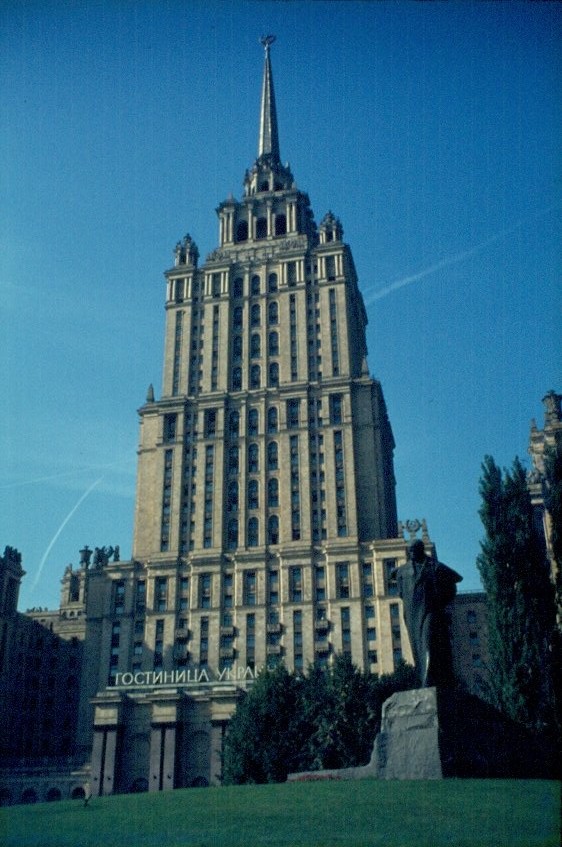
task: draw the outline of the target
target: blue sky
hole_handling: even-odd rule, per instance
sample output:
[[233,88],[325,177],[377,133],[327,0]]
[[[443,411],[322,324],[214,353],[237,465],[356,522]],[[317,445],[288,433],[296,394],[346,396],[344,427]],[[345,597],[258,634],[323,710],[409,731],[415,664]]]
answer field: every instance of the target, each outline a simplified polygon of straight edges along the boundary
[[282,158],[289,161],[299,187],[308,192],[318,222],[329,208],[339,216],[352,249],[368,311],[369,367],[382,383],[397,444],[395,460],[399,517],[425,517],[441,558],[462,573],[466,590],[480,587],[475,563],[480,537],[478,482],[482,458],[490,452],[502,466],[526,454],[530,419],[543,420],[541,397],[551,388],[561,391],[561,306],[560,55],[562,6],[556,3],[200,2],[29,2],[4,0],[0,10],[1,204],[0,258],[1,352],[4,411],[0,425],[0,542],[21,549],[26,571],[20,606],[57,606],[61,573],[82,546],[120,545],[123,558],[131,553],[138,425],[136,412],[151,381],[159,393],[164,329],[164,270],[172,264],[173,245],[188,231],[204,256],[218,244],[216,206],[231,192],[239,198],[244,171],[255,160],[263,53],[258,36],[272,32],[278,37],[272,51]]

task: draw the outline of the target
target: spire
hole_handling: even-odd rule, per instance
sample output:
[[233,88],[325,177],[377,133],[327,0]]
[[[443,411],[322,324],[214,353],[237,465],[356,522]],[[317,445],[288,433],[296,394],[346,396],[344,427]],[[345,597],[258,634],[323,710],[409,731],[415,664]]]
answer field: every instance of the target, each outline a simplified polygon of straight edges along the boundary
[[260,40],[265,50],[265,58],[260,117],[258,160],[266,157],[270,159],[272,164],[280,164],[279,143],[276,108],[270,59],[270,46],[275,40],[275,35],[265,35]]

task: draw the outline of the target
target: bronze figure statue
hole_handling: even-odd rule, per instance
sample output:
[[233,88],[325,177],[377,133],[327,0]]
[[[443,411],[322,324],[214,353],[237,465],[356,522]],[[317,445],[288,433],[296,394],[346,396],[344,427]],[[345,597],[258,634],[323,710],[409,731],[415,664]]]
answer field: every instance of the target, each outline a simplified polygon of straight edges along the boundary
[[444,564],[426,555],[423,541],[417,539],[410,545],[408,562],[397,569],[396,574],[399,596],[403,599],[404,618],[408,631],[416,668],[421,687],[446,686],[453,682],[453,674],[449,627],[449,620],[445,610],[453,600],[456,593],[456,584],[463,579],[460,575]]

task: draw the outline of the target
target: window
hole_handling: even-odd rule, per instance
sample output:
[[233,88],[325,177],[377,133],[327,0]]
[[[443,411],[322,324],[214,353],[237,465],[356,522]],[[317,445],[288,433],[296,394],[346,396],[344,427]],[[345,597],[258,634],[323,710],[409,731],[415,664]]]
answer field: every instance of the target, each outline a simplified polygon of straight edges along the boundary
[[275,215],[275,235],[278,236],[286,234],[287,230],[286,219],[285,215],[281,214]]
[[251,277],[251,295],[260,295],[260,278],[257,274]]
[[242,386],[242,371],[240,367],[234,367],[232,373],[232,390],[236,391],[241,390]]
[[256,571],[244,571],[244,599],[243,601],[245,605],[256,605]]
[[315,599],[318,601],[324,601],[326,597],[325,566],[317,566],[315,569]]
[[362,565],[363,593],[363,596],[367,598],[373,596],[374,592],[373,579],[372,564],[369,562],[364,562]]
[[289,429],[298,428],[299,424],[299,413],[300,399],[291,399],[287,401],[287,426]]
[[257,443],[251,443],[248,447],[248,473],[257,473],[259,469],[259,449]]
[[270,407],[268,410],[268,433],[276,433],[278,430],[278,412],[276,407]]
[[243,322],[243,310],[242,306],[238,306],[234,308],[233,315],[233,326],[238,329],[242,328]]
[[163,438],[164,442],[173,442],[176,438],[177,414],[166,414],[164,417],[164,423]]
[[342,394],[331,394],[330,397],[330,423],[333,425],[338,425],[342,423]]
[[376,627],[372,626],[371,626],[367,628],[367,640],[370,641],[375,641],[376,639]]
[[397,564],[395,559],[384,559],[383,563],[385,583],[385,591],[388,596],[398,596],[398,588],[396,576]]
[[229,416],[229,436],[232,438],[237,438],[239,435],[239,430],[240,416],[238,411],[232,411]]
[[211,574],[207,573],[204,573],[199,575],[199,604],[200,608],[211,608],[211,591],[212,587]]
[[278,313],[278,304],[275,300],[269,304],[268,311],[268,320],[270,325],[277,325],[279,320]]
[[238,484],[237,480],[233,479],[228,485],[226,496],[226,508],[228,512],[237,512],[239,499],[238,498]]
[[290,592],[290,602],[302,602],[302,568],[299,566],[290,568],[290,580],[289,584]]
[[278,278],[276,273],[271,273],[268,277],[268,290],[272,293],[278,291]]
[[342,647],[343,653],[351,653],[351,633],[350,614],[350,610],[347,606],[346,607],[341,608]]
[[277,442],[273,441],[268,444],[268,471],[278,470],[278,446]]
[[238,446],[230,446],[228,453],[228,462],[229,460],[228,468],[230,473],[238,473],[239,469],[239,451]]
[[372,605],[366,605],[365,608],[365,618],[368,620],[374,620],[375,616],[375,607]]
[[250,388],[255,389],[260,388],[261,384],[261,369],[259,365],[252,365],[250,373]]
[[212,409],[205,410],[204,433],[206,438],[213,438],[216,434],[216,429],[217,415],[216,410]]
[[349,562],[338,562],[336,565],[336,589],[338,598],[342,599],[346,599],[350,597],[349,574]]
[[242,338],[239,334],[233,337],[233,359],[239,362],[242,356],[243,345]]
[[233,298],[241,298],[243,295],[243,281],[241,277],[236,277],[233,283]]
[[254,333],[251,337],[250,352],[250,357],[254,359],[261,357],[261,338],[258,333]]
[[294,286],[297,281],[297,263],[293,261],[287,263],[286,267],[287,273],[287,282],[289,286]]
[[124,605],[125,585],[123,581],[116,581],[113,586],[113,608],[114,614],[118,615],[123,614],[124,610]]
[[335,266],[335,256],[326,256],[326,275],[328,280],[331,281],[335,280],[336,275]]
[[279,367],[278,363],[274,362],[269,365],[269,385],[276,388],[279,384]]
[[259,523],[257,518],[253,517],[248,520],[248,536],[247,543],[248,547],[254,547],[258,546],[259,542]]
[[268,544],[273,545],[277,545],[279,542],[279,520],[276,515],[272,515],[268,520]]
[[268,482],[268,506],[271,508],[277,508],[279,505],[279,483],[277,478],[270,478]]
[[248,412],[248,436],[255,436],[258,434],[259,424],[259,413],[258,409],[251,408]]
[[161,612],[167,610],[167,577],[157,577],[155,580],[155,604],[154,606],[155,610]]
[[[268,601],[270,605],[276,605],[279,601],[279,575],[278,571],[270,571],[268,578]],[[278,623],[278,611],[274,612],[270,611],[269,616],[269,623]]]
[[238,242],[247,241],[248,239],[248,221],[240,221],[238,224],[236,234],[236,239]]
[[261,326],[261,310],[259,304],[255,304],[251,306],[250,319],[251,326]]
[[270,356],[275,356],[279,355],[279,335],[277,331],[270,331],[268,338],[268,351]]
[[258,218],[256,221],[256,239],[263,239],[267,237],[267,218]]
[[228,522],[227,537],[227,543],[228,549],[235,549],[238,545],[238,519],[233,518]]
[[259,485],[257,479],[251,479],[248,484],[248,508],[252,510],[259,508]]

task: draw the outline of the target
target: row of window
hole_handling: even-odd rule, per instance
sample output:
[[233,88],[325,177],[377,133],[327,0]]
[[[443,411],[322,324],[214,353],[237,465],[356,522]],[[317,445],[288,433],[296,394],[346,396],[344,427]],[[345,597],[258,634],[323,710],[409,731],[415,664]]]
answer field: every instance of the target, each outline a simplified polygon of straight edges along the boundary
[[[343,394],[329,394],[329,419],[331,425],[340,425],[343,420]],[[288,429],[300,427],[300,398],[293,398],[286,401],[286,424]],[[175,441],[178,435],[177,424],[178,417],[177,413],[169,413],[164,415],[163,422],[163,439],[165,443],[171,443]],[[204,415],[204,438],[212,438],[217,435],[218,409],[206,409]],[[247,435],[257,435],[260,430],[259,420],[261,411],[254,407],[247,411]],[[240,414],[237,410],[233,410],[229,413],[227,422],[228,434],[231,439],[240,436]],[[270,406],[267,412],[267,433],[277,433],[279,426],[278,406]],[[321,401],[317,400],[318,412],[311,417],[311,424],[315,428],[322,425],[322,418],[320,412]],[[186,431],[184,441],[189,444],[197,435],[192,426],[190,420],[188,426],[186,418]]]
[[[169,584],[173,577],[159,576],[154,580],[154,610],[159,611],[167,611],[169,607]],[[349,562],[337,562],[336,567],[336,596],[340,599],[348,599],[351,595]],[[289,569],[289,597],[291,602],[299,602],[303,599],[302,588],[303,570],[302,566],[294,566]],[[212,578],[210,573],[199,574],[198,591],[198,603],[201,608],[210,608],[212,596]],[[188,576],[179,576],[176,585],[176,599],[178,611],[186,611],[189,607],[190,581]],[[314,599],[318,602],[326,601],[326,566],[317,564],[314,569]],[[243,571],[243,596],[245,605],[255,604],[256,571]],[[366,599],[374,595],[372,563],[364,561],[361,566],[362,594]],[[146,609],[146,579],[135,582],[134,611],[137,616],[144,616]],[[396,560],[387,558],[384,562],[386,595],[397,596],[395,575]],[[113,585],[113,614],[118,615],[124,614],[125,590],[125,582],[117,579]],[[279,603],[279,572],[274,570],[268,572],[268,602],[272,605]],[[234,574],[226,572],[223,576],[223,605],[232,605]],[[392,615],[397,615],[398,604],[391,604]],[[141,633],[145,625],[141,619],[138,623]]]

